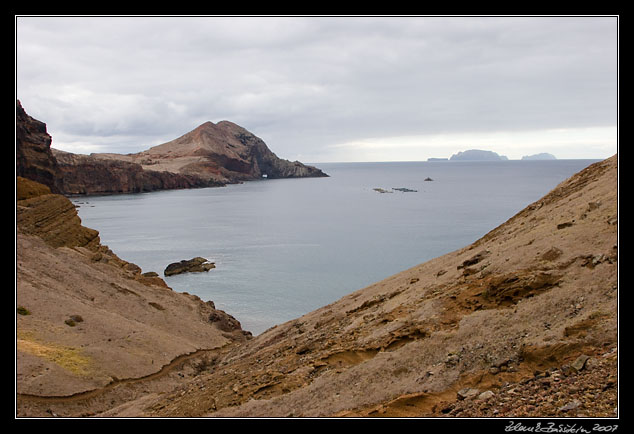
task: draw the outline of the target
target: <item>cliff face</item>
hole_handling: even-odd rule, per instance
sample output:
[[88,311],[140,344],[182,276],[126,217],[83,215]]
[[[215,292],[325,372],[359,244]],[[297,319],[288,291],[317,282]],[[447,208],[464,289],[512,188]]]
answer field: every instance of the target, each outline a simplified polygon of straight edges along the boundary
[[66,194],[76,195],[83,194],[128,193],[148,192],[158,190],[196,188],[218,186],[223,186],[224,183],[192,175],[146,170],[139,164],[122,160],[99,159],[92,156],[74,154],[57,150],[53,150],[52,154],[56,160],[61,174],[61,190]]
[[101,243],[97,231],[83,227],[72,203],[63,196],[51,193],[49,188],[24,178],[17,178],[16,284],[16,330],[18,415],[48,415],[45,410],[60,397],[77,397],[96,389],[115,387],[121,382],[159,374],[176,359],[220,349],[233,342],[243,341],[250,334],[242,331],[237,321],[212,305],[188,294],[173,292],[161,278],[143,273],[139,267],[121,259]]
[[55,193],[59,193],[63,191],[62,182],[62,174],[53,155],[50,148],[52,140],[46,129],[46,124],[33,118],[26,113],[19,100],[17,101],[16,110],[16,175],[34,180],[47,186]]

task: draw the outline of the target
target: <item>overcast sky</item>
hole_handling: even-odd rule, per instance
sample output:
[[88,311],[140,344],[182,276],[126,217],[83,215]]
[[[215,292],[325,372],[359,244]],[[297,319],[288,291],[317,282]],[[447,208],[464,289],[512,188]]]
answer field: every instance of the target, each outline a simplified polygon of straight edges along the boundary
[[618,80],[618,19],[612,16],[586,17],[47,17],[16,16],[16,95],[28,114],[46,123],[55,148],[78,153],[103,152],[132,153],[172,140],[208,121],[232,120],[264,140],[279,157],[306,162],[424,160],[430,157],[445,157],[470,148],[492,150],[513,159],[540,152],[550,152],[558,158],[607,158],[617,152]]

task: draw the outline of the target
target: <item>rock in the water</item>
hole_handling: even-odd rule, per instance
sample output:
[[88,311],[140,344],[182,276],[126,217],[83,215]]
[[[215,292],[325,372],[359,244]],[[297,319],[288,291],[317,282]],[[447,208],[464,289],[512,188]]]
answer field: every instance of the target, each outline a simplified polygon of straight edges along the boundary
[[204,258],[200,257],[196,257],[189,260],[183,260],[179,262],[169,264],[164,271],[164,275],[167,276],[189,272],[204,272],[209,270],[215,268],[215,263],[211,262]]
[[373,188],[373,190],[379,193],[393,193],[393,191],[388,190],[381,188]]
[[404,192],[417,192],[417,190],[411,189],[404,187],[401,187],[397,188],[393,188],[393,190]]

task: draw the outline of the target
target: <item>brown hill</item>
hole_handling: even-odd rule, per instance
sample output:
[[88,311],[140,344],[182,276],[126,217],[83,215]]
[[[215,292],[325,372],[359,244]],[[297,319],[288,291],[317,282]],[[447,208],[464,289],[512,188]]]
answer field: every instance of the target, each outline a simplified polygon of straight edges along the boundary
[[222,182],[229,183],[263,178],[319,177],[328,176],[319,169],[296,162],[279,159],[266,145],[262,140],[243,128],[229,121],[222,121],[217,124],[206,122],[190,132],[172,141],[151,148],[140,153],[123,156],[118,154],[93,154],[95,158],[123,160],[140,164],[145,170],[162,171],[196,176],[206,179],[210,178]]
[[242,341],[250,335],[241,330],[237,321],[225,313],[215,309],[212,302],[204,302],[195,296],[173,292],[161,278],[141,272],[140,268],[119,258],[100,242],[97,231],[83,227],[72,203],[63,196],[51,193],[49,188],[21,177],[17,178],[16,231],[16,380],[19,416],[50,415],[36,405],[46,405],[56,399],[75,399],[88,396],[95,390],[114,387],[123,382],[155,375],[188,355],[204,354],[211,350],[216,351],[235,341]]

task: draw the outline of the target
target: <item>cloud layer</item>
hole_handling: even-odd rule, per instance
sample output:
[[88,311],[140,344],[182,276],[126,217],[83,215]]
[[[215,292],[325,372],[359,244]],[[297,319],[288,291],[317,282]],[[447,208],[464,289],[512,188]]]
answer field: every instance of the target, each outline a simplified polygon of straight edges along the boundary
[[[281,157],[307,161],[368,160],[368,151],[381,144],[383,159],[419,159],[428,156],[449,156],[456,146],[467,146],[471,137],[489,137],[493,134],[511,136],[504,155],[522,154],[521,137],[541,131],[605,131],[607,135],[594,140],[598,159],[616,153],[618,42],[617,17],[38,17],[20,16],[16,18],[16,94],[29,114],[47,123],[56,147],[76,152],[135,152],[180,136],[206,121],[232,120],[259,136]],[[405,145],[400,137],[416,137],[420,145]],[[576,144],[562,151],[574,158]],[[466,140],[456,145],[457,136]],[[578,143],[570,136],[567,143]]]

